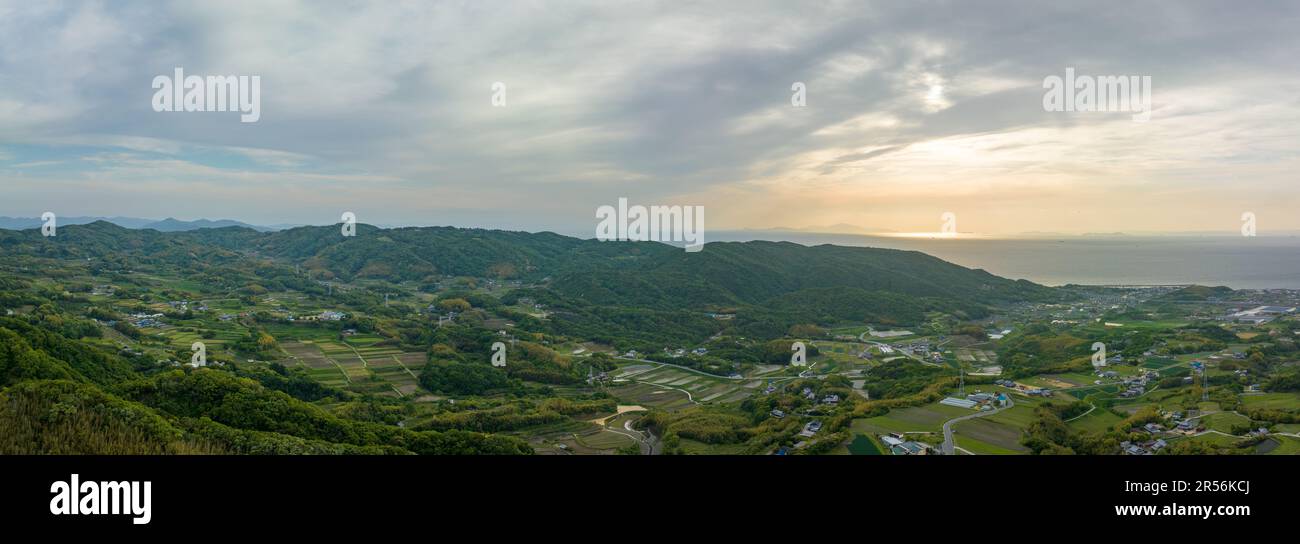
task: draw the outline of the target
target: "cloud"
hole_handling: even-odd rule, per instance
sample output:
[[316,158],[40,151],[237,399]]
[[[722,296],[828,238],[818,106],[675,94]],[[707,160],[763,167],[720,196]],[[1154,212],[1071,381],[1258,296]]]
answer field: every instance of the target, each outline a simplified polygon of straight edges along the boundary
[[[595,206],[626,196],[642,201],[705,204],[719,226],[821,225],[842,222],[903,230],[932,221],[930,205],[969,209],[962,225],[1003,231],[1097,229],[1074,218],[1080,201],[1101,201],[1098,187],[1145,205],[1145,213],[1110,204],[1087,220],[1198,229],[1211,221],[1182,209],[1249,204],[1244,187],[1277,203],[1293,201],[1300,75],[1287,68],[1300,50],[1293,27],[1298,6],[1229,7],[1220,3],[1047,5],[1037,2],[711,2],[706,4],[575,2],[558,4],[410,3],[323,6],[307,1],[0,3],[0,146],[0,176],[13,215],[57,195],[83,215],[120,215],[105,190],[129,190],[141,201],[128,203],[139,215],[164,216],[197,200],[232,207],[221,215],[272,222],[308,222],[345,196],[397,224],[454,212],[469,225],[586,225]],[[1041,81],[1070,67],[1082,73],[1152,75],[1156,110],[1148,124],[1132,124],[1125,115],[1044,113]],[[150,109],[151,79],[179,67],[195,75],[260,75],[263,118],[248,125],[224,113],[158,113]],[[805,202],[798,217],[772,216],[789,197]],[[790,105],[792,83],[806,83],[807,107]],[[506,83],[507,106],[492,107],[491,85]],[[1191,200],[1187,208],[1151,204],[1172,195]]]

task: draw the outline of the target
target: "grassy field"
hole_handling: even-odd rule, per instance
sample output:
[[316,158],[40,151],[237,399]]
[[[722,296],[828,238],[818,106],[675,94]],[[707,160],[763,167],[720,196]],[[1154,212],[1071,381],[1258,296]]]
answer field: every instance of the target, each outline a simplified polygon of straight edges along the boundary
[[1201,417],[1200,421],[1209,429],[1231,434],[1232,426],[1237,426],[1250,424],[1251,420],[1247,417],[1237,414],[1229,412],[1221,412]]
[[1247,395],[1243,396],[1242,401],[1244,405],[1254,408],[1279,409],[1286,409],[1295,410],[1300,409],[1300,393],[1294,393],[1287,392],[1283,393],[1268,393],[1256,395]]
[[974,413],[973,410],[934,403],[929,405],[905,408],[893,410],[885,415],[854,421],[862,421],[863,429],[878,429],[884,432],[941,432],[942,423],[953,418]]
[[1073,421],[1069,422],[1069,426],[1075,429],[1088,432],[1099,433],[1107,431],[1124,419],[1107,410],[1098,408],[1087,415]]

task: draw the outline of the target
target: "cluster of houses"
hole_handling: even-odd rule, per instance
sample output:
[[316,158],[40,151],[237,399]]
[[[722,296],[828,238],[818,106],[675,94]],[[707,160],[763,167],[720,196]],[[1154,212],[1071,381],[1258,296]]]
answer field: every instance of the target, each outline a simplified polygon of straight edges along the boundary
[[589,385],[606,384],[610,379],[607,373],[603,371],[596,373],[593,368],[589,367],[588,375],[585,382]]
[[923,443],[906,440],[902,433],[891,433],[879,436],[880,440],[889,448],[891,454],[896,455],[926,455],[930,453],[930,447]]
[[1120,444],[1123,453],[1127,455],[1153,455],[1168,446],[1167,442],[1158,438],[1153,440],[1148,440],[1140,442],[1125,441]]
[[898,346],[900,350],[909,355],[929,356],[931,351],[932,347],[929,341],[925,339],[921,339],[905,345]]
[[1171,434],[1193,435],[1200,431],[1201,427],[1198,419],[1190,417],[1184,418],[1182,412],[1173,412],[1166,415],[1172,427],[1167,429],[1165,425],[1153,422],[1129,430],[1130,434],[1146,434],[1149,438],[1139,441],[1125,441],[1120,444],[1121,449],[1125,455],[1152,455],[1167,447],[1168,443],[1162,438]]
[[160,313],[137,313],[131,315],[129,320],[134,326],[143,328],[148,327],[156,327],[163,324],[160,318],[162,318],[164,314]]
[[[173,309],[182,312],[190,310],[190,301],[186,300],[182,300],[178,301],[169,301],[167,304]],[[203,312],[209,309],[207,305],[199,301],[193,309],[195,311]]]
[[1159,379],[1159,373],[1152,371],[1148,371],[1140,375],[1133,375],[1122,377],[1121,382],[1126,388],[1118,394],[1122,398],[1135,398],[1144,394],[1149,383]]
[[[665,347],[663,351],[664,353],[673,358],[679,358],[685,356],[688,351],[684,348],[673,349]],[[698,347],[690,351],[691,354],[699,356],[707,354],[708,352],[707,348],[702,347]]]
[[[830,394],[823,396],[819,401],[818,398],[817,393],[810,388],[806,387],[802,389],[801,394],[806,399],[815,403],[832,406],[836,406],[841,400],[840,396],[836,394]],[[768,393],[774,392],[776,389],[774,385],[769,385],[765,391]]]
[[286,317],[288,321],[340,321],[348,317],[346,313],[337,311],[328,310],[315,315],[291,316]]
[[1189,436],[1194,435],[1202,430],[1199,418],[1195,416],[1193,412],[1185,416],[1183,412],[1164,413],[1168,426],[1153,422],[1129,429],[1130,434],[1148,434],[1153,440],[1172,434]]

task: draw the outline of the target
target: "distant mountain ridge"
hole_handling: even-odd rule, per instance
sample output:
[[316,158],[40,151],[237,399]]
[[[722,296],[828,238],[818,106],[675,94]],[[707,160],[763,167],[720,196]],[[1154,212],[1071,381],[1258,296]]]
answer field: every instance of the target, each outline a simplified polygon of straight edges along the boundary
[[[163,232],[177,232],[211,228],[242,227],[262,232],[267,232],[289,228],[289,225],[262,226],[248,224],[236,220],[222,219],[217,220],[201,219],[190,221],[179,220],[171,217],[162,220],[128,217],[119,217],[59,216],[56,221],[58,226],[90,224],[99,221],[105,221],[129,229],[151,229]],[[0,217],[0,229],[17,230],[40,228],[45,222],[36,217]]]

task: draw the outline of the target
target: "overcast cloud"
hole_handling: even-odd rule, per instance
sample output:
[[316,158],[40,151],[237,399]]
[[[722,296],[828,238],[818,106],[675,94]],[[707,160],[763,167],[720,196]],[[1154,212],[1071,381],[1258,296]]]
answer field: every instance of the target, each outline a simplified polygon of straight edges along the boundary
[[[626,196],[636,202],[706,205],[710,228],[814,227],[839,223],[902,231],[937,230],[942,211],[957,211],[963,231],[995,233],[1237,229],[1242,211],[1255,211],[1262,229],[1300,229],[1300,70],[1300,10],[1295,2],[998,2],[605,2],[0,2],[0,215],[35,216],[48,209],[67,215],[232,218],[260,224],[333,222],[346,209],[375,224],[442,224],[582,232],[594,225],[594,208]],[[1067,66],[1084,75],[1150,75],[1154,81],[1152,121],[1135,123],[1127,113],[1055,113],[1042,109],[1043,77],[1063,74]],[[154,112],[151,81],[179,66],[192,75],[258,75],[262,82],[261,121],[240,124],[238,114]],[[790,106],[793,82],[807,84],[807,107]],[[493,107],[491,84],[507,84],[507,107]]]

